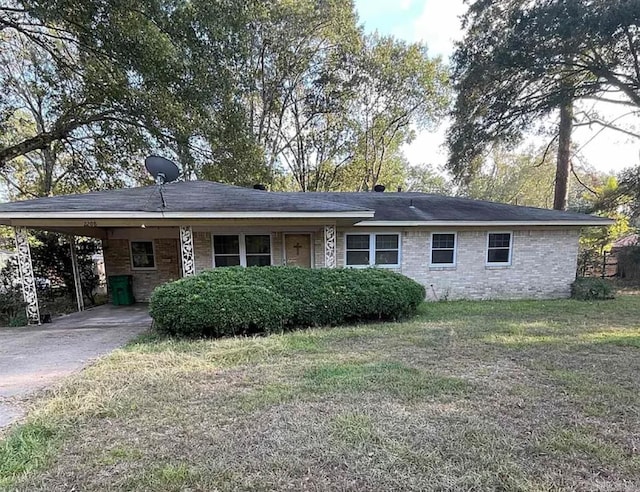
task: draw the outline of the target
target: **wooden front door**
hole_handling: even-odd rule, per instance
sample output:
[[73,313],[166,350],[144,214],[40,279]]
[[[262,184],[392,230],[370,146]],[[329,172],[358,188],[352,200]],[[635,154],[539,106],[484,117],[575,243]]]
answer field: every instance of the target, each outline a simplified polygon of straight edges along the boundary
[[311,234],[285,234],[285,264],[289,266],[295,266],[307,268],[311,268]]

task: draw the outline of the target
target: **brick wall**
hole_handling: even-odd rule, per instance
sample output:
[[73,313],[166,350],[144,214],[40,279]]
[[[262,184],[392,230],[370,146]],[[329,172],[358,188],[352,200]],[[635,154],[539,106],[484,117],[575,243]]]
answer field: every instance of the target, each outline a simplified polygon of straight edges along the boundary
[[152,291],[157,285],[180,278],[180,264],[178,244],[178,240],[172,238],[154,239],[156,268],[152,270],[136,270],[132,269],[129,243],[129,239],[109,239],[103,241],[105,267],[107,276],[112,275],[132,275],[134,296],[137,302],[148,301]]
[[[445,298],[457,299],[555,298],[568,296],[571,284],[575,278],[579,231],[550,229],[513,230],[512,262],[510,266],[490,267],[485,265],[487,241],[487,230],[457,230],[457,261],[455,267],[429,267],[429,257],[431,229],[413,228],[401,231],[401,267],[399,271],[425,285],[429,299]],[[160,284],[180,277],[180,264],[178,240],[174,238],[155,238],[157,269],[149,271],[131,270],[129,239],[110,239],[105,241],[105,263],[107,275],[133,274],[134,294],[138,301],[147,300],[154,287]],[[197,272],[212,268],[212,245],[211,232],[194,232],[195,259]],[[313,236],[315,268],[324,267],[324,230],[316,230]],[[272,256],[274,264],[282,264],[282,232],[273,232],[272,237]],[[345,266],[345,236],[346,230],[338,230],[336,245],[337,266]],[[393,233],[399,230],[384,229],[377,232]],[[372,230],[351,229],[355,232],[372,232]],[[446,232],[440,229],[435,232]]]
[[402,273],[426,285],[428,298],[477,299],[560,298],[569,296],[571,283],[575,280],[579,230],[512,230],[512,260],[510,266],[486,266],[487,230],[457,231],[457,261],[455,267],[429,267],[430,230],[419,229],[402,233]]
[[207,232],[194,232],[194,252],[196,273],[201,273],[201,272],[212,268],[212,242],[211,233]]

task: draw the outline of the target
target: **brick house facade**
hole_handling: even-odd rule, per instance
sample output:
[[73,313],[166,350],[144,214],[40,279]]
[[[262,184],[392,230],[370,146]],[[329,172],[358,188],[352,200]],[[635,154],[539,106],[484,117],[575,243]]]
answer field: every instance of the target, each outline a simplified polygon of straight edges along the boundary
[[[346,264],[346,236],[350,234],[361,235],[381,232],[387,235],[399,235],[399,265],[388,267],[418,281],[427,288],[427,299],[511,299],[558,298],[567,297],[576,274],[579,229],[517,228],[507,231],[512,237],[510,262],[503,265],[486,265],[488,228],[472,229],[386,228],[374,231],[369,228],[362,230],[351,227],[337,230],[336,253],[338,267],[351,266]],[[133,234],[131,239],[104,239],[103,244],[106,269],[109,275],[133,275],[134,296],[141,301],[147,300],[155,286],[179,278],[181,270],[177,228],[166,228],[143,234]],[[216,267],[213,252],[213,237],[217,234],[215,229],[194,230],[195,273]],[[432,233],[456,234],[455,264],[430,264],[429,257]],[[153,241],[157,266],[152,270],[137,270],[131,266],[130,241]],[[271,240],[271,265],[282,265],[286,263],[283,248],[283,238],[286,234],[284,229],[267,233]],[[321,228],[303,230],[312,236],[314,252],[312,266],[316,268],[324,267],[323,232]],[[223,235],[266,234],[264,229],[227,229]]]
[[26,229],[37,228],[102,239],[106,275],[132,275],[135,299],[146,301],[156,285],[209,269],[232,265],[295,265],[314,268],[369,267],[389,268],[415,279],[426,287],[429,299],[498,299],[566,297],[575,277],[579,235],[582,227],[611,225],[613,220],[588,215],[419,193],[283,193],[244,188],[203,181],[169,183],[161,188],[153,186],[37,199],[0,205],[0,224],[14,226],[26,298],[33,320],[37,314],[34,280],[30,274],[30,257]]

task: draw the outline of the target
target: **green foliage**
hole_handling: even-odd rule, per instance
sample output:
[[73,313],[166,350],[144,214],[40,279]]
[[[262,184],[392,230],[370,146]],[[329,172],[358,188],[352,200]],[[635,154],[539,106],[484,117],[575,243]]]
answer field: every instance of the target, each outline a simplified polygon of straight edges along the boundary
[[[41,231],[35,231],[30,237],[31,255],[40,301],[52,300],[57,297],[74,298],[75,292],[70,246],[66,237],[60,234]],[[86,238],[76,242],[76,251],[82,289],[84,295],[92,305],[96,303],[94,292],[98,286],[99,278],[95,271],[93,257],[99,250],[99,242]],[[13,257],[0,271],[0,291],[10,292],[20,281],[17,260]],[[47,280],[46,284],[40,280]]]
[[406,170],[406,175],[403,188],[403,191],[412,192],[418,192],[440,194],[446,195],[451,193],[452,185],[447,178],[440,174],[431,166],[427,165],[421,166],[408,166]]
[[615,241],[633,232],[627,213],[623,213],[624,208],[623,204],[625,200],[622,196],[623,193],[616,178],[612,176],[592,176],[591,191],[583,193],[578,202],[583,211],[589,212],[615,220],[615,225],[604,227],[590,227],[583,230],[581,235],[579,244],[580,248],[578,260],[578,269],[579,275],[583,275],[587,272],[601,272],[606,259],[605,255],[611,251],[612,246]]
[[[620,173],[619,186],[615,193],[610,194],[609,202],[613,202],[613,206],[621,205],[625,208],[630,216],[637,220],[640,216],[640,165],[638,166],[626,169]],[[605,201],[605,206],[609,205]]]
[[10,7],[0,7],[0,169],[12,199],[122,186],[147,179],[139,164],[142,155],[159,148],[181,164],[186,179],[203,178],[244,185],[260,182],[306,191],[371,189],[378,181],[390,187],[402,184],[405,164],[400,148],[413,137],[413,130],[437,123],[448,103],[448,77],[441,60],[428,57],[425,44],[403,42],[395,38],[362,34],[353,2],[336,0],[259,1],[159,0],[15,0]]
[[[67,238],[61,234],[38,231],[33,234],[31,249],[32,260],[36,277],[50,280],[53,287],[60,287],[65,294],[72,296],[75,292],[70,245]],[[99,243],[91,239],[84,239],[76,242],[76,253],[80,275],[80,279],[83,293],[89,300],[91,304],[95,304],[94,292],[98,286],[99,278],[94,269],[93,255],[99,251]]]
[[421,285],[399,274],[381,269],[306,269],[286,267],[234,267],[208,271],[191,278],[179,280],[156,288],[151,298],[150,314],[161,329],[173,334],[216,336],[269,331],[298,327],[342,324],[369,320],[394,320],[414,314],[419,304],[424,300],[425,292]]
[[157,288],[151,299],[150,313],[160,329],[169,333],[190,336],[201,336],[216,337],[276,331],[283,328],[290,318],[290,309],[285,298],[264,287],[259,286],[237,285],[223,283],[218,284],[202,279],[189,279],[184,281],[174,282]]
[[232,151],[240,163],[256,156],[252,145],[242,145],[248,136],[243,111],[235,95],[242,74],[232,68],[241,66],[246,54],[248,14],[253,2],[137,0],[122,2],[115,0],[16,0],[11,7],[0,7],[0,88],[0,166],[6,168],[12,192],[17,195],[36,196],[109,186],[122,186],[126,181],[146,179],[138,164],[141,156],[152,148],[163,148],[180,158],[186,175],[191,178],[202,162],[219,161]]
[[615,297],[613,288],[610,283],[603,279],[592,277],[578,277],[571,286],[571,297],[578,300],[601,300],[612,299]]
[[[453,114],[454,122],[448,134],[450,153],[448,167],[460,181],[468,180],[478,169],[478,159],[491,143],[502,142],[513,144],[520,141],[525,131],[558,108],[582,99],[612,99],[637,109],[640,105],[637,88],[640,84],[639,59],[640,38],[637,27],[637,3],[624,0],[553,0],[538,2],[474,0],[464,19],[465,37],[458,45],[453,58],[453,74],[458,94]],[[584,111],[582,124],[613,126]]]
[[495,148],[487,158],[482,160],[482,166],[461,188],[461,194],[471,198],[512,204],[545,208],[551,208],[553,195],[555,166],[549,155],[545,155],[545,149],[535,149],[531,148],[520,152],[510,152],[502,148]]
[[26,304],[19,289],[13,286],[0,284],[0,318],[3,318],[11,326],[23,326],[27,324],[25,309]]

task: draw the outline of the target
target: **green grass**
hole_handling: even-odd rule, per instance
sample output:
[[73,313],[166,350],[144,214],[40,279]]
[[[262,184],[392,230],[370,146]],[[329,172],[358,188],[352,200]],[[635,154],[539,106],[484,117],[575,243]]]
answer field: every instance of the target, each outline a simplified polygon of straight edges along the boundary
[[418,317],[406,322],[307,330],[265,337],[217,340],[172,340],[149,333],[103,359],[36,400],[25,424],[8,430],[0,444],[0,490],[304,490],[570,490],[639,490],[640,482],[640,297],[624,296],[612,301],[445,302],[422,305]]
[[10,483],[15,478],[42,467],[46,464],[55,445],[56,441],[60,435],[60,431],[54,427],[38,422],[34,420],[12,430],[0,444],[0,486]]

